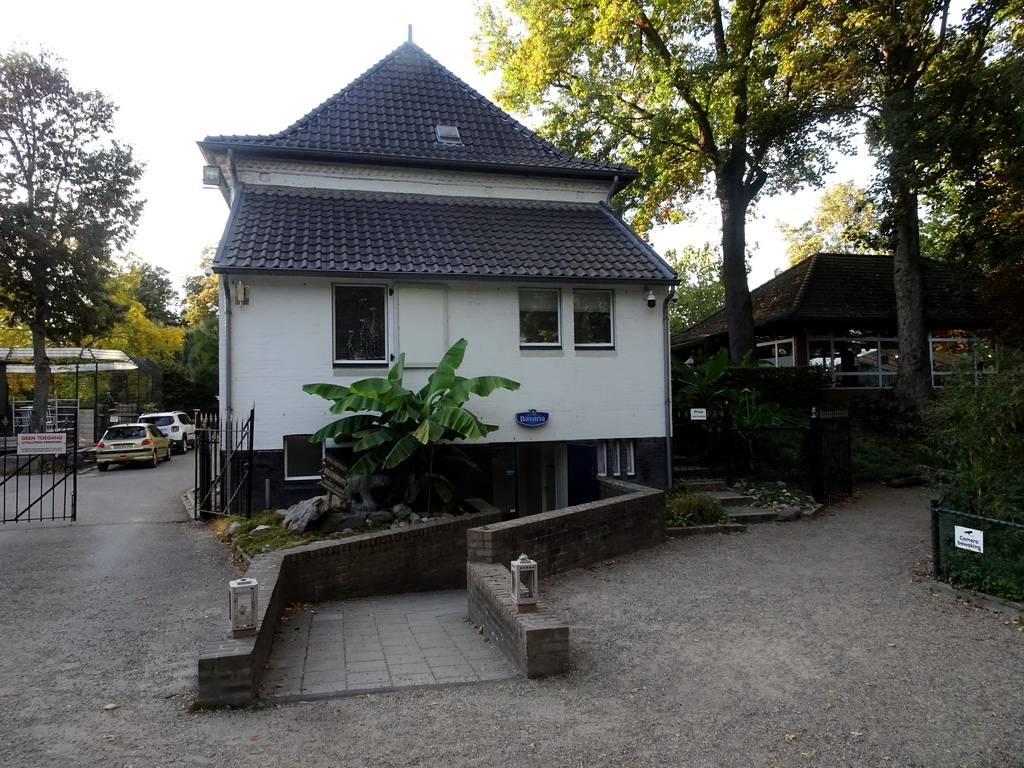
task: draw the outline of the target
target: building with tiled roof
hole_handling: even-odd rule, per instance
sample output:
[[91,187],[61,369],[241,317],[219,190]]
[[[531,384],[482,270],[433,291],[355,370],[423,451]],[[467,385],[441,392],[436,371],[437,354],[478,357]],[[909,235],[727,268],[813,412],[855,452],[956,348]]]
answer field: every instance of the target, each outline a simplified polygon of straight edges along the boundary
[[[611,208],[608,201],[639,175],[629,166],[567,155],[498,108],[409,41],[286,129],[272,135],[219,135],[198,142],[207,163],[203,178],[220,188],[231,210],[212,268],[221,278],[221,409],[226,413],[255,407],[257,464],[277,503],[315,494],[318,457],[302,440],[332,419],[326,401],[304,394],[302,385],[322,381],[343,384],[384,373],[404,353],[407,379],[425,378],[451,343],[466,337],[469,348],[460,375],[501,375],[521,382],[519,392],[499,392],[471,403],[471,411],[500,428],[472,450],[488,474],[485,488],[473,488],[511,514],[536,512],[593,498],[600,474],[618,475],[661,488],[669,484],[670,468],[666,304],[677,278],[672,270]],[[534,410],[550,415],[543,427],[525,426],[516,415]]]
[[[842,388],[879,388],[893,385],[897,368],[896,307],[892,257],[888,255],[820,253],[807,258],[751,291],[758,357],[777,366],[824,365],[833,385]],[[987,344],[976,337],[991,325],[992,319],[980,292],[981,282],[957,265],[922,260],[926,325],[930,335],[934,378],[940,379],[965,361],[984,368],[985,362],[977,356],[988,354]],[[672,352],[683,358],[701,357],[727,345],[727,321],[723,310],[671,337]]]

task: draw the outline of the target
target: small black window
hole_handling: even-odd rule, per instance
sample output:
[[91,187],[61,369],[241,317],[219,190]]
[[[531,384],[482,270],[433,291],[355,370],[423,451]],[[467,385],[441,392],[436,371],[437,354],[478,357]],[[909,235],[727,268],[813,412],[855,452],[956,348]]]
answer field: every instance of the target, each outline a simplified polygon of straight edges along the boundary
[[304,435],[284,435],[284,480],[310,480],[319,479],[320,475],[324,449],[323,443],[309,443],[310,434]]

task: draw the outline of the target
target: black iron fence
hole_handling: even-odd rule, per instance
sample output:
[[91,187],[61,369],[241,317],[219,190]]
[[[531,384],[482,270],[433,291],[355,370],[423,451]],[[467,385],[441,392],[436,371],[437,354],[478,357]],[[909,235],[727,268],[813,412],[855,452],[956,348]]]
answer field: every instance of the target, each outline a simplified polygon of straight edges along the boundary
[[852,495],[852,439],[849,415],[846,411],[813,409],[808,424],[799,424],[781,419],[769,426],[738,426],[728,408],[714,409],[698,409],[676,425],[675,438],[679,460],[692,467],[700,467],[705,476],[725,479],[729,483],[740,476],[753,480],[782,480],[806,486],[818,503],[833,504]]
[[13,438],[16,452],[0,455],[0,465],[3,469],[3,476],[0,480],[0,500],[3,523],[63,520],[75,521],[77,517],[77,468],[79,459],[77,424],[72,420],[63,430],[43,433],[24,433]]
[[955,586],[1018,602],[1024,602],[1024,524],[966,513],[948,508],[938,501],[933,501],[931,509],[933,562],[934,576]]
[[232,416],[222,420],[218,414],[196,414],[195,486],[194,493],[196,519],[208,519],[214,516],[230,516],[251,517],[254,408],[246,418]]

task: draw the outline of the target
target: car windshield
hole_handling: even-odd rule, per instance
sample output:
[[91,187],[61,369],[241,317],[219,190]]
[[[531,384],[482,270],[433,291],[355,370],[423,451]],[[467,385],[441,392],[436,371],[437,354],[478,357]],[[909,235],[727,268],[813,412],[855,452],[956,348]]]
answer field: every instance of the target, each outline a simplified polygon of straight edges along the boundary
[[126,440],[143,438],[147,436],[145,427],[131,426],[124,426],[122,427],[115,427],[108,429],[104,436],[104,439],[111,440]]
[[140,421],[153,424],[159,426],[167,426],[173,424],[174,420],[172,416],[152,416],[150,417],[142,417]]

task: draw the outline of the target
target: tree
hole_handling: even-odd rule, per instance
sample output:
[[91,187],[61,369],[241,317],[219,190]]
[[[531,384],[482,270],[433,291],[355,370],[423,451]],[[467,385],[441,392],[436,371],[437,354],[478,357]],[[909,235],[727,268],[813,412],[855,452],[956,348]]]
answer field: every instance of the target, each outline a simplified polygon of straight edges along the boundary
[[479,9],[484,29],[478,39],[480,63],[488,70],[502,69],[502,85],[495,95],[505,105],[518,110],[541,107],[545,121],[540,130],[567,151],[636,165],[641,175],[617,204],[634,211],[633,226],[645,231],[655,222],[678,220],[692,196],[712,189],[722,213],[723,278],[731,358],[737,360],[754,347],[753,317],[747,281],[745,220],[750,205],[760,193],[795,188],[805,183],[817,184],[830,168],[829,153],[844,145],[844,129],[852,118],[857,82],[843,62],[828,5],[810,0],[657,0],[645,3],[628,0],[579,0],[570,4],[545,0],[504,0],[508,15],[487,1]]
[[209,318],[215,318],[218,313],[219,291],[219,277],[215,274],[206,275],[205,270],[212,265],[212,246],[203,249],[203,253],[200,263],[200,268],[204,270],[203,274],[187,277],[184,283],[185,296],[183,318],[185,324],[193,327],[200,324]]
[[790,267],[817,253],[827,252],[850,253],[877,252],[881,246],[883,222],[881,215],[865,189],[858,188],[852,180],[831,185],[825,189],[811,219],[796,227],[783,223],[777,225],[788,245],[787,253]]
[[676,292],[675,300],[669,306],[670,333],[675,334],[705,319],[723,308],[725,294],[722,279],[722,257],[709,242],[699,247],[685,246],[680,253],[670,249],[664,253],[665,260],[676,270],[682,281]]
[[0,252],[0,309],[31,330],[36,381],[31,428],[39,432],[44,422],[50,383],[50,367],[45,352],[47,339],[75,342],[109,328],[121,310],[109,296],[112,250],[126,243],[142,210],[135,186],[143,171],[134,161],[130,148],[110,139],[115,106],[99,92],[76,91],[51,55],[44,52],[35,57],[20,51],[0,56]]
[[869,112],[865,137],[880,166],[877,187],[884,204],[887,240],[894,255],[894,281],[897,311],[897,334],[900,351],[894,397],[896,407],[913,420],[931,395],[930,361],[925,322],[919,212],[919,198],[952,170],[977,167],[977,127],[982,99],[975,87],[993,43],[993,31],[1013,17],[1005,0],[976,0],[968,6],[962,20],[951,21],[951,0],[863,0],[847,17],[845,42],[866,86],[865,105]]
[[152,322],[165,326],[181,325],[180,300],[167,270],[153,265],[140,259],[134,254],[129,253],[125,258],[126,265],[122,272],[131,288],[130,297],[144,307],[145,316]]
[[416,393],[404,387],[404,352],[386,377],[359,380],[348,387],[324,383],[303,385],[303,391],[333,401],[330,412],[350,414],[323,427],[310,437],[310,442],[318,443],[330,438],[355,441],[354,450],[362,455],[349,472],[355,475],[373,474],[383,469],[395,469],[403,475],[403,501],[411,503],[423,495],[429,507],[432,491],[447,503],[453,499],[455,487],[435,470],[435,452],[440,443],[484,437],[499,427],[484,423],[464,406],[471,396],[486,397],[497,389],[518,390],[520,383],[502,377],[482,376],[466,379],[455,374],[464,359],[467,341],[460,338],[444,355],[424,386]]

